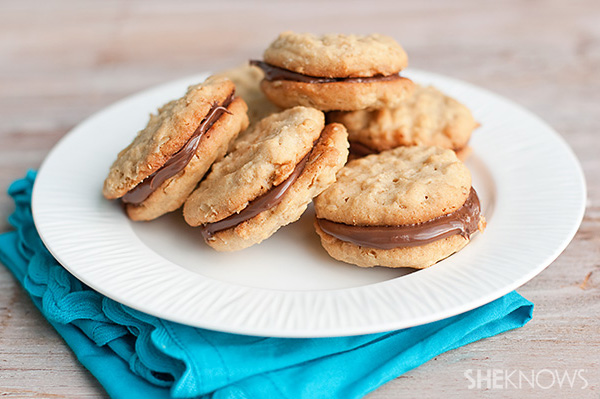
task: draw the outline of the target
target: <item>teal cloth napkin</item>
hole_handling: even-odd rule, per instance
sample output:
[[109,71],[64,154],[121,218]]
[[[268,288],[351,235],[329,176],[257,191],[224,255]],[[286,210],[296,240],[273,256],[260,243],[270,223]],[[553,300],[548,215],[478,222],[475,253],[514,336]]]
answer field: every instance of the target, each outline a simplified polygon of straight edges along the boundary
[[9,195],[15,200],[16,210],[8,219],[16,230],[0,235],[0,260],[14,275],[30,295],[35,304],[73,350],[82,364],[95,376],[112,398],[291,398],[357,398],[444,352],[496,334],[523,326],[532,318],[533,304],[514,292],[481,307],[447,319],[420,326],[396,331],[358,336],[308,339],[289,339],[237,335],[186,326],[144,314],[107,298],[87,287],[67,272],[50,254],[41,242],[33,222],[31,210],[31,194],[36,172],[29,172],[25,178],[14,182],[9,189]]

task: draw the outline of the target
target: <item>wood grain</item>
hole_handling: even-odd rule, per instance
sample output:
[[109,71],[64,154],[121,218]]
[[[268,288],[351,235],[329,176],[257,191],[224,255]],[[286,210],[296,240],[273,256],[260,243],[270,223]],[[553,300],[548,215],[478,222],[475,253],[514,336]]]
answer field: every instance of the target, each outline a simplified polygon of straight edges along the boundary
[[[453,1],[400,2],[391,0],[318,2],[313,0],[283,4],[267,0],[215,2],[106,1],[92,2],[71,0],[44,2],[25,0],[0,2],[0,189],[4,192],[11,181],[23,176],[27,169],[37,168],[51,147],[78,122],[116,100],[146,87],[190,74],[232,66],[262,53],[262,49],[282,30],[325,32],[385,33],[399,39],[409,54],[411,66],[462,79],[510,98],[539,115],[562,134],[581,161],[588,183],[588,206],[583,224],[570,246],[552,265],[518,291],[536,304],[534,319],[525,327],[446,353],[374,391],[369,398],[426,397],[596,397],[600,396],[600,141],[600,126],[600,4],[596,1],[507,1],[503,2]],[[0,394],[12,398],[106,398],[101,387],[78,362],[53,329],[47,324],[9,273],[0,266]],[[465,372],[479,369],[484,373],[491,369],[533,371],[546,369],[572,372],[581,368],[589,386],[539,388],[470,388]],[[7,195],[0,194],[0,232],[10,229],[5,218],[14,209]]]

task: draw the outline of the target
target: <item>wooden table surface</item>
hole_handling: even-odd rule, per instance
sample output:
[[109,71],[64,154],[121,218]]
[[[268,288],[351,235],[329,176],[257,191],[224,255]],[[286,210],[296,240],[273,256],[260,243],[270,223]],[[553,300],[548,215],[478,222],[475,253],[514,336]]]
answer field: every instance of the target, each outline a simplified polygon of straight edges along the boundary
[[[379,32],[398,38],[409,54],[411,66],[461,79],[508,97],[539,115],[560,133],[579,157],[587,178],[588,204],[584,221],[573,242],[554,263],[518,291],[536,304],[533,320],[523,328],[446,353],[374,391],[370,398],[429,397],[600,397],[600,113],[600,4],[596,1],[508,1],[504,2],[458,1],[401,2],[397,1],[307,1],[281,4],[270,0],[216,2],[102,1],[0,1],[0,190],[0,231],[10,230],[6,220],[14,205],[4,193],[10,182],[23,176],[27,169],[37,168],[53,145],[78,122],[118,99],[153,85],[206,70],[219,70],[261,55],[263,48],[282,30],[359,33]],[[61,339],[35,309],[26,295],[6,269],[0,266],[0,393],[6,397],[85,398],[106,397],[105,391],[77,361]],[[550,386],[543,373],[539,384],[486,389],[486,384],[471,389],[465,372],[506,371],[580,373],[572,388],[567,384]]]

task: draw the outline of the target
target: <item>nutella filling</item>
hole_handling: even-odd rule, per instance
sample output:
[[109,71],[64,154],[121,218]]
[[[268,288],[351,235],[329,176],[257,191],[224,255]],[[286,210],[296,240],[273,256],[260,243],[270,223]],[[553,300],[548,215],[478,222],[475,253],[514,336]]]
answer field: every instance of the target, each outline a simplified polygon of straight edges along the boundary
[[191,160],[196,152],[199,144],[204,135],[224,113],[230,113],[227,109],[235,96],[233,91],[224,101],[220,106],[215,102],[207,114],[186,144],[177,152],[158,170],[146,178],[140,183],[128,192],[121,198],[122,202],[134,205],[138,205],[145,200],[159,187],[167,180],[183,170]]
[[317,219],[318,226],[326,233],[342,241],[365,247],[384,249],[392,249],[402,247],[409,247],[420,246],[454,235],[459,234],[467,239],[478,229],[480,218],[480,201],[475,191],[472,187],[470,193],[464,204],[454,212],[421,223],[393,226],[355,226],[338,223],[323,219]]
[[274,187],[269,191],[261,196],[253,200],[242,210],[238,213],[235,213],[224,219],[216,222],[207,224],[201,228],[201,233],[205,241],[209,239],[216,233],[234,227],[243,222],[250,219],[264,211],[268,210],[275,206],[280,202],[287,191],[302,173],[309,158],[312,152],[312,149],[308,154],[304,156],[296,166],[289,177],[285,181]]
[[[349,141],[350,148],[349,149],[350,154],[358,158],[366,156],[373,154],[378,154],[380,152],[360,142],[356,141]],[[456,152],[463,150],[466,146],[451,149]]]
[[257,60],[249,60],[250,64],[261,68],[265,74],[265,79],[269,81],[286,80],[307,83],[328,83],[337,82],[360,83],[364,83],[395,80],[401,78],[399,73],[390,75],[377,75],[369,77],[358,77],[334,78],[316,77],[302,74],[285,69]]
[[379,152],[369,147],[368,146],[357,141],[350,141],[349,143],[350,147],[349,150],[350,154],[351,154],[356,157],[363,157],[369,155],[378,153]]

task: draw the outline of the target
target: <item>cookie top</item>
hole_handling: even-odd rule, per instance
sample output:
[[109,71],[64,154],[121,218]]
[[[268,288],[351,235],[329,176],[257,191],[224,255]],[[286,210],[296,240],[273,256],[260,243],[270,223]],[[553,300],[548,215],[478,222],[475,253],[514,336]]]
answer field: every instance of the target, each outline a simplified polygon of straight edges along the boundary
[[157,114],[152,114],[146,127],[138,133],[131,144],[121,151],[110,169],[109,174],[104,183],[103,192],[104,196],[109,199],[120,198],[150,175],[162,167],[171,156],[181,149],[193,134],[212,106],[216,102],[220,104],[236,90],[234,84],[227,78],[209,77],[205,82],[189,87],[185,95],[181,98],[171,101],[160,108]]
[[248,203],[284,181],[289,177],[300,160],[313,148],[313,144],[324,128],[324,116],[322,112],[312,108],[298,106],[266,117],[235,141],[229,154],[221,161],[214,164],[210,173],[187,200],[184,209],[184,215],[188,224],[195,225],[216,222],[244,209]]
[[248,115],[251,125],[263,118],[273,113],[281,111],[281,108],[269,101],[260,88],[260,82],[264,77],[264,73],[260,68],[248,64],[244,64],[221,72],[214,76],[227,77],[235,84],[236,90],[236,96],[240,97],[245,101],[248,106]]
[[470,193],[471,185],[471,177],[467,168],[456,156],[452,150],[435,147],[413,146],[415,147],[403,147],[369,156],[349,162],[337,175],[337,181],[314,200],[317,217],[340,223],[367,226],[389,226],[420,223],[453,212],[462,206]]
[[408,59],[403,48],[392,38],[384,35],[374,34],[366,36],[338,34],[328,34],[320,36],[307,33],[296,33],[288,31],[283,33],[264,51],[264,61],[272,65],[306,75],[318,77],[340,78],[353,77],[366,77],[378,75],[390,75],[395,74],[407,67]]
[[371,111],[363,110],[351,112],[335,112],[328,114],[328,121],[342,123],[348,128],[350,141],[358,142],[375,151],[382,151],[405,145],[433,145],[458,150],[463,148],[467,144],[472,132],[478,125],[470,111],[467,107],[433,87],[425,87],[416,85],[413,94],[399,105],[392,108],[385,108]]

